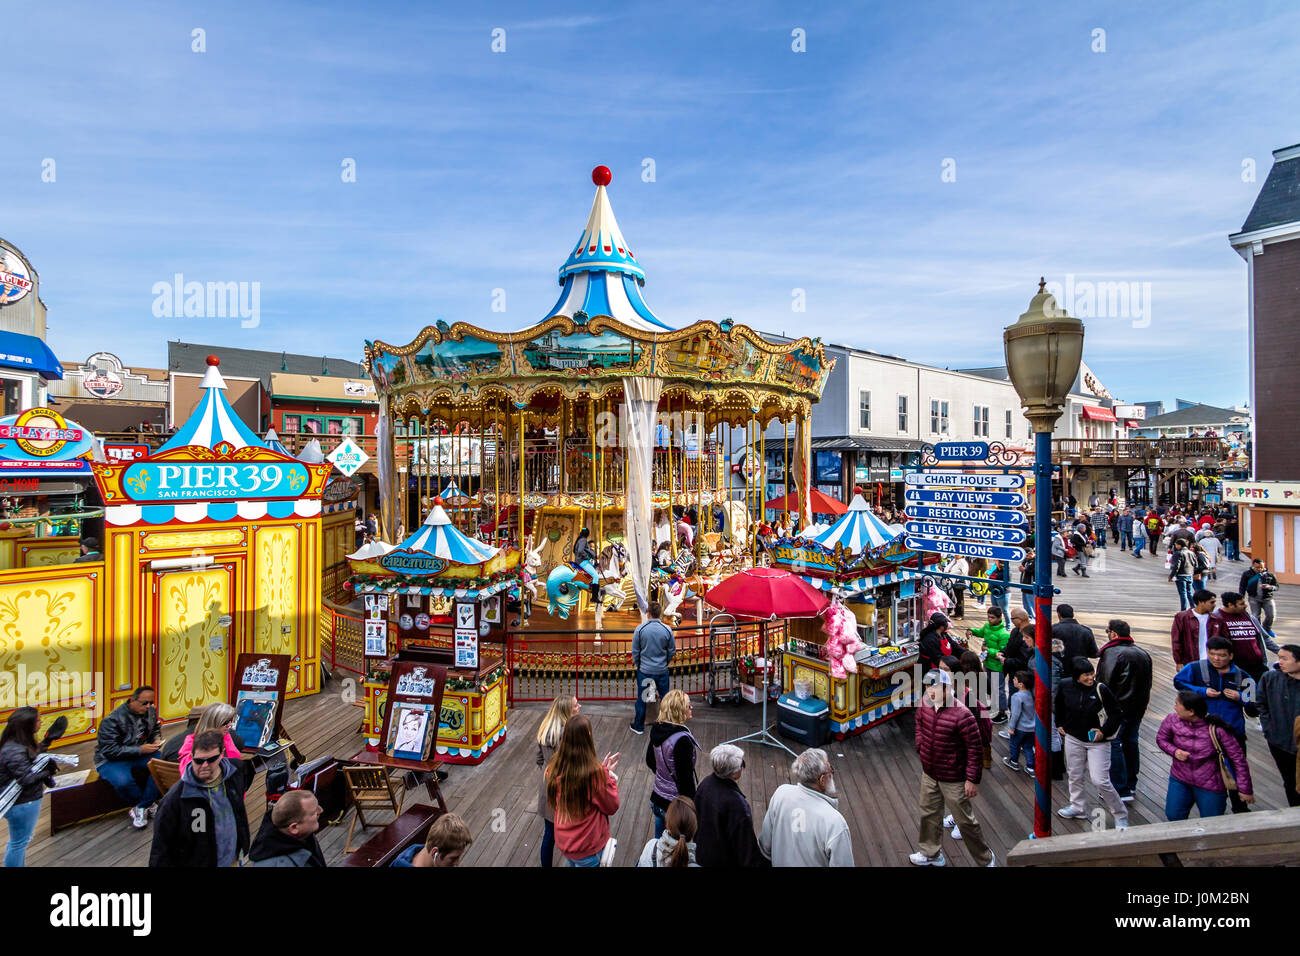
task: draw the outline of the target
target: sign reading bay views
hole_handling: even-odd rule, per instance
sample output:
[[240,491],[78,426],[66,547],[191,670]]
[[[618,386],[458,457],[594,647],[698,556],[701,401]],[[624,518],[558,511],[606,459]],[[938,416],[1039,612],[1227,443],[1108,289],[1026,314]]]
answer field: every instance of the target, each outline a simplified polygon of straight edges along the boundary
[[922,503],[934,505],[996,507],[1017,508],[1022,507],[1027,503],[1024,494],[1019,492],[948,490],[924,490],[908,489],[905,494],[910,509],[911,503]]
[[954,472],[950,473],[922,472],[907,474],[905,480],[908,485],[919,486],[929,486],[959,489],[1018,489],[1025,487],[1025,477],[1019,474],[969,473]]

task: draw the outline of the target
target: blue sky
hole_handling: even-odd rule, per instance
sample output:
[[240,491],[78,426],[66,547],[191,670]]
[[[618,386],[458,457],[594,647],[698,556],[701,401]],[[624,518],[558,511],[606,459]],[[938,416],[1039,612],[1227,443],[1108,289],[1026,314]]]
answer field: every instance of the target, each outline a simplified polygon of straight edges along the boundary
[[[1114,394],[1127,400],[1187,398],[1225,405],[1247,399],[1245,266],[1225,239],[1243,223],[1277,148],[1300,141],[1300,10],[1294,3],[1220,4],[732,4],[146,3],[51,2],[6,6],[19,25],[0,65],[11,111],[0,160],[6,199],[0,230],[39,270],[54,350],[67,361],[110,349],[130,365],[163,366],[168,339],[357,357],[365,337],[403,344],[438,317],[507,330],[538,321],[557,297],[556,271],[580,234],[592,198],[591,166],[612,167],[611,201],[626,238],[647,272],[646,301],[671,325],[729,316],[761,330],[806,334],[948,367],[999,364],[1001,330],[1025,308],[1040,274],[1056,281],[1150,283],[1149,323],[1120,316],[1088,317],[1085,357]],[[189,281],[260,282],[260,325],[243,329],[238,318],[155,318],[153,286],[179,272]],[[205,30],[206,53],[191,52],[193,29]],[[342,182],[342,161],[356,160],[356,182]],[[505,29],[505,53],[491,51],[493,29]],[[792,52],[794,29],[806,31],[806,52]],[[1242,182],[1244,160],[1255,160],[1257,182]],[[55,160],[55,182],[42,182],[43,160]],[[1095,29],[1105,30],[1105,52],[1093,52]],[[942,181],[946,159],[955,161],[956,181]],[[505,290],[505,312],[493,311],[495,289]],[[641,178],[645,159],[654,160],[654,182]]]

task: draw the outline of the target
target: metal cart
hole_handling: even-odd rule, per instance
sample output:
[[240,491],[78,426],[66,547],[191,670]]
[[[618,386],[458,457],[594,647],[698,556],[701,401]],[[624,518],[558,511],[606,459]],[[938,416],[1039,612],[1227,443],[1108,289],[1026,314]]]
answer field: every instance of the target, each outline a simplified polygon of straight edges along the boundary
[[739,637],[735,617],[729,614],[722,613],[714,616],[709,623],[709,655],[705,675],[706,693],[704,698],[711,707],[720,702],[740,703],[741,698],[739,675]]

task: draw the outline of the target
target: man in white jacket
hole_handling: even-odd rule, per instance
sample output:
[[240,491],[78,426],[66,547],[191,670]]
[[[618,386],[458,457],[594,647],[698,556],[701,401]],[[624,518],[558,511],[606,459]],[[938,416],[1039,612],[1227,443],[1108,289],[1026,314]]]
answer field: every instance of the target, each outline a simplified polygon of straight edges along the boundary
[[805,751],[793,761],[792,775],[797,783],[781,785],[772,796],[763,822],[759,843],[760,852],[776,867],[850,867],[854,865],[850,831],[846,820],[839,811],[831,765],[824,750],[814,748]]

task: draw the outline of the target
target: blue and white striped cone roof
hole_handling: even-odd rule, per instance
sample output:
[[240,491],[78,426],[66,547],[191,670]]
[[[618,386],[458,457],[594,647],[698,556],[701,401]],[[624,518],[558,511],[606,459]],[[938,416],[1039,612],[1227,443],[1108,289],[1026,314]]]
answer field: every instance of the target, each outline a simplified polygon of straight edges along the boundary
[[223,395],[226,385],[218,370],[215,358],[210,358],[208,368],[200,387],[204,390],[204,396],[196,410],[174,436],[161,446],[155,453],[191,446],[214,448],[223,442],[236,449],[248,446],[267,447],[258,436],[245,426]]
[[456,484],[454,480],[449,480],[448,484],[441,493],[441,497],[445,498],[459,498],[464,496]]
[[610,176],[608,168],[598,167],[592,173],[597,189],[589,217],[579,241],[559,270],[560,296],[546,317],[561,315],[572,318],[579,310],[590,317],[608,316],[634,328],[652,332],[673,330],[646,305],[641,289],[645,280],[645,272],[626,243],[613,213],[606,191]]
[[398,545],[396,549],[425,552],[455,563],[472,565],[482,563],[495,555],[499,549],[467,536],[453,526],[444,508],[440,505],[434,505],[424,524],[413,534]]
[[886,546],[899,537],[900,532],[896,530],[897,526],[890,526],[874,515],[860,494],[855,496],[846,513],[813,540],[831,550],[840,543],[846,551],[852,554],[874,551]]
[[289,457],[293,457],[286,447],[279,441],[278,435],[273,427],[267,433],[263,443],[270,449]]

